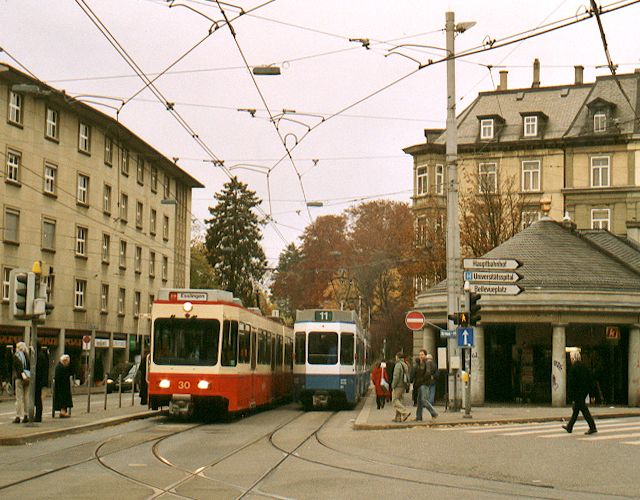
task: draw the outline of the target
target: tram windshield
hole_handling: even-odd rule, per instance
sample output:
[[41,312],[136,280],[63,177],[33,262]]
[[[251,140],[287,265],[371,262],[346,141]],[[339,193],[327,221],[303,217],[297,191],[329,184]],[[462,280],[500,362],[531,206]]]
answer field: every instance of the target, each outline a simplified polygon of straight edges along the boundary
[[218,351],[220,328],[220,321],[213,319],[202,320],[198,319],[160,318],[154,321],[153,352],[153,362],[160,365],[181,365],[212,366],[218,363]]
[[308,335],[308,364],[325,365],[335,365],[338,361],[338,334],[334,332],[310,332]]

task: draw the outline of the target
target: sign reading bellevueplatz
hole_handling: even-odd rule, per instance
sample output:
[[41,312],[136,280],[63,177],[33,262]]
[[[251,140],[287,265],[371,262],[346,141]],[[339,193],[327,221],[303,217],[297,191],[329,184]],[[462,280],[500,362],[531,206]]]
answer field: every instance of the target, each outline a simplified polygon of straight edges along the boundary
[[464,258],[464,269],[500,270],[515,270],[520,266],[520,262],[514,259],[486,258]]
[[470,292],[474,293],[490,295],[517,295],[522,292],[522,288],[515,284],[478,284],[470,283]]
[[464,279],[465,281],[501,283],[515,283],[522,277],[514,271],[477,271],[473,270],[471,271],[464,271]]

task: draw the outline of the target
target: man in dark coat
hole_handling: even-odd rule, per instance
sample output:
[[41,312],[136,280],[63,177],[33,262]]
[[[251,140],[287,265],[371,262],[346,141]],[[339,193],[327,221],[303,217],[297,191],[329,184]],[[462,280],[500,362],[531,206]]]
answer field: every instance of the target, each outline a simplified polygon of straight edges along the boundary
[[43,409],[42,400],[42,389],[47,386],[48,382],[49,368],[49,358],[45,348],[39,347],[38,352],[36,368],[35,393],[35,422],[41,422]]
[[54,411],[60,411],[60,418],[69,418],[68,409],[73,407],[70,383],[69,379],[71,374],[70,367],[70,358],[68,354],[62,355],[58,364],[56,365],[54,377],[54,386],[53,409]]
[[595,423],[586,404],[586,399],[593,390],[593,380],[592,375],[589,369],[581,360],[581,354],[577,351],[570,352],[571,368],[570,374],[571,384],[571,388],[570,397],[572,401],[573,408],[573,412],[568,424],[561,426],[569,433],[571,433],[578,416],[579,412],[582,412],[584,418],[589,425],[589,429],[585,434],[589,435],[597,432]]
[[423,408],[426,408],[434,419],[438,416],[429,399],[429,386],[433,384],[435,369],[435,365],[432,360],[427,360],[427,351],[424,349],[420,349],[418,362],[415,368],[414,388],[417,392],[417,406],[416,421],[422,421]]

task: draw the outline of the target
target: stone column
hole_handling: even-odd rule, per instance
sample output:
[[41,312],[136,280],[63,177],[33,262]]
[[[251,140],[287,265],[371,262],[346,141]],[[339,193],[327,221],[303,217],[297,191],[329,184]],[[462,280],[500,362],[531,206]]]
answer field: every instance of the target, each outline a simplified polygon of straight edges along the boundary
[[474,329],[474,345],[471,351],[471,402],[473,406],[483,405],[485,401],[485,339],[483,326],[476,326]]
[[566,324],[554,324],[552,336],[552,363],[551,392],[552,400],[551,402],[553,407],[561,407],[566,405],[566,350],[566,329],[565,331]]
[[426,326],[423,330],[422,348],[426,349],[428,354],[432,354],[434,359],[437,363],[437,344],[439,332],[435,327]]
[[635,324],[631,326],[629,333],[628,360],[628,406],[640,406],[640,325]]

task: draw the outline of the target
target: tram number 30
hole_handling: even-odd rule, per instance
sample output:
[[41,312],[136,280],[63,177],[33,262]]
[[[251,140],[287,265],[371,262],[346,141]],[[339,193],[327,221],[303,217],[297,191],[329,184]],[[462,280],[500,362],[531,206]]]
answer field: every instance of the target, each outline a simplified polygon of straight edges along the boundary
[[186,390],[190,389],[190,385],[191,385],[189,381],[178,381],[178,385],[177,383],[178,389],[182,389]]

